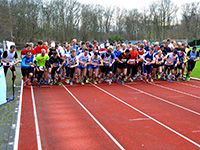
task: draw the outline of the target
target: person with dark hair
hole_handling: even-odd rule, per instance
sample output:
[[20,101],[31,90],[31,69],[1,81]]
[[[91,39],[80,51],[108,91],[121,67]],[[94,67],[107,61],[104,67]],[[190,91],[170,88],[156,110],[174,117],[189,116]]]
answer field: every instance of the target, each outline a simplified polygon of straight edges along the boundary
[[34,57],[31,53],[30,51],[27,51],[26,55],[22,58],[21,69],[22,74],[23,78],[23,86],[26,86],[28,83],[29,87],[31,85],[31,81],[33,76],[34,67],[35,67],[34,61]]
[[51,75],[51,81],[50,85],[55,84],[56,84],[55,77],[56,72],[58,75],[58,83],[60,87],[61,85],[61,81],[60,83],[61,79],[61,69],[65,62],[64,60],[59,57],[57,52],[55,51],[53,51],[53,56],[50,57],[49,61],[51,68],[49,68],[49,72]]
[[26,44],[25,49],[21,51],[21,58],[27,54],[27,50],[28,52],[29,50],[34,57],[36,55],[36,51],[31,48],[31,44]]
[[113,65],[115,61],[115,56],[112,52],[112,49],[108,49],[107,52],[102,53],[101,57],[103,62],[103,66],[100,67],[101,73],[101,77],[102,77],[99,82],[100,84],[103,79],[104,76],[108,82],[109,86],[112,82],[111,77],[112,77],[113,71]]
[[121,53],[117,59],[118,62],[117,73],[115,80],[116,83],[118,81],[118,77],[122,72],[123,74],[121,79],[121,83],[124,84],[124,78],[126,77],[127,73],[128,64],[127,64],[129,60],[131,57],[130,50],[128,49],[126,49],[125,52]]
[[81,84],[81,85],[85,85],[83,84],[87,81],[86,80],[87,66],[90,60],[89,51],[86,47],[83,54],[82,52],[78,57],[79,62],[79,66],[77,68],[78,73],[78,77],[77,81],[79,82],[80,80]]
[[143,54],[142,58],[143,60],[143,74],[146,82],[148,83],[151,78],[151,82],[153,82],[153,80],[151,76],[151,72],[152,66],[155,62],[154,51],[154,46],[151,46],[150,50],[144,54]]
[[40,54],[42,49],[45,49],[46,50],[46,54],[48,50],[46,46],[43,45],[43,41],[41,39],[39,42],[38,40],[38,45],[39,46],[35,47],[36,55]]
[[[6,77],[6,75],[9,67],[12,72],[13,78],[12,77],[13,83],[14,88],[15,86],[14,82],[16,78],[16,73],[15,66],[18,62],[18,56],[16,52],[15,53],[16,47],[15,45],[11,45],[9,50],[5,51],[4,51],[2,59],[4,67],[4,72]],[[14,61],[15,59],[15,63]]]
[[[98,52],[93,52],[95,53],[91,56],[91,60],[89,62],[90,65],[89,68],[90,66],[89,71],[89,79],[93,79],[93,83],[96,84],[97,84],[97,79],[99,68],[99,66],[102,66],[103,64],[102,58],[100,57]],[[94,76],[93,74],[94,72]]]
[[198,48],[194,47],[193,48],[193,49],[189,51],[187,55],[188,65],[187,73],[186,78],[187,81],[190,81],[190,75],[195,66],[196,62],[200,60],[199,53],[199,51],[195,50]]
[[[178,56],[177,54],[177,50],[173,50],[173,52],[171,53],[169,53],[165,56],[164,60],[167,60],[165,61],[164,72],[165,75],[167,69],[169,73],[171,70],[171,74],[168,74],[168,78],[170,82],[172,82],[172,78],[175,79],[175,70],[174,70],[175,68],[179,62]],[[163,74],[161,78],[162,79],[164,79]]]
[[[179,50],[177,54],[178,55],[179,63],[178,63],[176,68],[175,66],[176,76],[176,80],[177,82],[179,78],[180,79],[183,81],[185,81],[185,79],[183,77],[184,73],[185,65],[184,65],[186,61],[186,57],[187,55],[185,53],[185,49],[184,48],[180,48],[180,52]],[[177,73],[177,71],[179,68],[179,73]],[[179,77],[180,75],[180,78]]]
[[68,58],[67,56],[65,59],[66,78],[67,78],[65,82],[68,83],[70,83],[70,85],[73,85],[73,78],[75,71],[76,67],[79,65],[79,61],[76,56],[76,50],[73,49],[71,52],[71,53]]

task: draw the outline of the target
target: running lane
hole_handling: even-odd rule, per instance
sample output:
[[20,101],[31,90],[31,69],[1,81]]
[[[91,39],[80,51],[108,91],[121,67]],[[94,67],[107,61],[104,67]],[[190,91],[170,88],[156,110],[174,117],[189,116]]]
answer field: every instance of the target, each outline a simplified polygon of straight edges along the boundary
[[[62,150],[67,149],[71,150],[72,149],[104,149],[119,149],[118,147],[107,135],[95,122],[84,110],[72,97],[69,93],[67,93],[63,87],[59,87],[55,86],[50,87],[46,86],[48,87],[34,88],[34,93],[36,104],[39,124],[41,140],[42,148],[45,149],[55,150],[56,149]],[[76,88],[80,90],[77,86]]]
[[21,117],[20,128],[19,138],[18,149],[21,150],[36,150],[37,148],[37,144],[36,133],[34,117],[33,110],[33,106],[31,94],[31,88],[29,87],[25,87],[27,88],[23,88],[22,103]]
[[[199,123],[200,125],[200,116],[184,110],[172,105],[168,104],[164,102],[149,96],[141,93],[135,90],[125,86],[118,84],[118,86],[109,86],[99,85],[97,86],[103,89],[117,97],[123,100],[134,107],[135,107],[156,119],[171,128],[192,140],[197,143],[200,143],[200,139],[199,135],[200,129]],[[184,144],[184,147],[189,149],[191,148],[186,146],[189,144],[190,146],[190,144],[187,140],[181,139],[185,142],[182,143],[181,149]],[[148,89],[153,89],[147,84],[144,85],[148,86]],[[167,141],[173,137],[169,136],[167,140],[165,141]],[[180,141],[176,140],[174,140],[178,143]],[[180,147],[176,147],[176,149],[180,149]],[[158,129],[151,129],[156,131]]]
[[[195,96],[199,97],[199,101],[200,99],[200,85],[199,88],[192,86],[187,85],[187,82],[185,85],[184,83],[186,82],[180,82],[184,84],[182,84],[178,83],[179,82],[174,82],[170,84],[162,83],[155,83],[157,82],[153,83],[158,86],[163,86],[159,88],[161,88],[164,87],[162,88],[166,87],[172,90],[178,90],[179,92],[183,92],[184,94],[184,92]],[[193,98],[192,96],[191,99]],[[199,80],[198,82],[200,82]]]
[[[139,90],[146,92],[150,94],[166,100],[168,101],[179,105],[197,112],[200,113],[200,100],[199,98],[191,97],[191,96],[179,93],[173,90],[170,90],[172,87],[173,89],[176,88],[177,86],[181,86],[183,90],[183,88],[185,88],[184,84],[182,87],[182,84],[172,83],[166,82],[168,83],[162,84],[164,83],[154,84],[128,84],[128,86],[130,86]],[[196,92],[197,90],[200,94],[200,89],[196,89]],[[163,88],[164,87],[170,87],[170,89]],[[160,86],[161,85],[163,86]]]
[[[118,101],[114,98],[91,85],[87,85],[79,88],[73,87],[67,87],[75,96],[79,101],[87,107],[92,113],[109,131],[116,139],[120,143],[122,144],[125,149],[163,149],[186,149],[184,150],[193,149],[198,149],[198,147],[187,141],[181,137],[165,128],[154,121],[148,118],[144,115]],[[159,102],[154,101],[149,103],[146,102],[153,100],[147,97],[136,91],[131,90],[125,87],[118,84],[117,86],[102,85],[104,89],[110,92],[115,94],[117,97],[122,98],[132,105],[138,106],[140,110],[148,112],[147,109],[150,110],[149,115],[157,118],[170,125],[174,125],[173,121],[178,118],[180,120],[179,116],[168,121],[174,115],[169,112],[161,111],[161,106],[166,105],[160,103],[158,108],[151,106]],[[185,131],[184,127],[183,128],[180,126],[185,124],[183,120],[183,122],[178,122],[181,124],[176,124],[175,128],[181,128],[179,131]],[[189,126],[196,129],[197,129],[199,121],[193,125]],[[173,111],[178,112],[178,109],[174,109]],[[190,117],[187,113],[184,116]],[[195,118],[195,115],[191,117]]]

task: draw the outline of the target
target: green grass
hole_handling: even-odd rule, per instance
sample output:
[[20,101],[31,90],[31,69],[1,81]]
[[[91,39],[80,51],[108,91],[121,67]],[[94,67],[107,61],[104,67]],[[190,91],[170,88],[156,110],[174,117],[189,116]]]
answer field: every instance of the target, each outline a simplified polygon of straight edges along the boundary
[[200,78],[200,62],[199,60],[196,64],[194,69],[191,74],[191,77]]

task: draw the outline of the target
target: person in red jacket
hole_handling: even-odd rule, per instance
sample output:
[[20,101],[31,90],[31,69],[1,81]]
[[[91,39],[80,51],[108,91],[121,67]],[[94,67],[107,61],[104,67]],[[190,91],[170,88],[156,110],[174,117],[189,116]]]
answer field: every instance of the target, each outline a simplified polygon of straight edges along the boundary
[[130,52],[131,56],[129,60],[128,61],[128,71],[127,75],[131,74],[130,75],[130,81],[133,82],[137,77],[138,63],[137,65],[138,59],[138,53],[136,49],[131,51]]
[[24,55],[25,57],[27,53],[27,51],[30,51],[33,56],[37,55],[36,54],[36,51],[31,48],[31,44],[26,44],[25,48],[26,47],[25,49],[21,51],[21,59]]
[[35,47],[36,55],[40,54],[42,49],[45,49],[46,50],[46,54],[48,50],[46,46],[43,45],[43,41],[41,39],[39,42],[38,40],[38,45],[39,46]]

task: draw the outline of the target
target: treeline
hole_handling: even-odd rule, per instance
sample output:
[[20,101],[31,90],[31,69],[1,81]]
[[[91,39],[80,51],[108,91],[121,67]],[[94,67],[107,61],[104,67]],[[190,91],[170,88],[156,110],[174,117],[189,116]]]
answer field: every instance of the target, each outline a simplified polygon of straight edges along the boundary
[[[138,9],[127,10],[112,6],[106,7],[99,5],[88,5],[82,4],[75,0],[54,0],[50,1],[42,0],[0,0],[0,41],[13,38],[16,43],[21,43],[29,41],[35,42],[39,39],[46,41],[54,40],[62,42],[65,41],[69,41],[74,38],[83,40],[85,41],[93,39],[100,41],[108,39],[112,36],[117,35],[127,40],[139,40],[143,39],[154,40],[162,40],[169,37],[175,39],[186,39],[190,40],[200,38],[200,4],[196,2],[187,3],[177,6],[170,0],[161,0],[153,2],[145,9],[139,11]],[[178,20],[177,14],[178,9],[181,13],[183,19]]]

